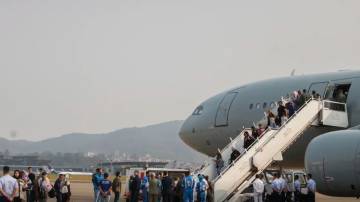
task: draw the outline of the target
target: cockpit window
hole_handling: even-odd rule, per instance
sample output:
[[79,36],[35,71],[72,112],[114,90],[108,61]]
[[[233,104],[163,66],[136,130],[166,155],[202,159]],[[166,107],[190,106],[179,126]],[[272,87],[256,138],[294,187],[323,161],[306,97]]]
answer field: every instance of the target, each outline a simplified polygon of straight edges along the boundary
[[198,106],[194,111],[192,115],[201,115],[203,111],[204,107],[203,109],[203,106]]

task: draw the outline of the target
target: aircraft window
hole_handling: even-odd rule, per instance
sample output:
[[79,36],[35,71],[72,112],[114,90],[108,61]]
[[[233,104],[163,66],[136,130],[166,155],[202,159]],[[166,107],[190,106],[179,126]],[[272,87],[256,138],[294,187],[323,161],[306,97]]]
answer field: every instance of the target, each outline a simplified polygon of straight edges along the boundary
[[265,101],[263,104],[263,105],[264,110],[267,106],[267,103]]
[[270,107],[271,108],[273,109],[275,107],[275,103],[273,102],[271,102]]
[[201,115],[203,111],[203,106],[198,106],[194,111],[192,115]]
[[260,103],[257,103],[256,105],[256,109],[260,109]]
[[250,104],[249,109],[253,109],[253,104]]

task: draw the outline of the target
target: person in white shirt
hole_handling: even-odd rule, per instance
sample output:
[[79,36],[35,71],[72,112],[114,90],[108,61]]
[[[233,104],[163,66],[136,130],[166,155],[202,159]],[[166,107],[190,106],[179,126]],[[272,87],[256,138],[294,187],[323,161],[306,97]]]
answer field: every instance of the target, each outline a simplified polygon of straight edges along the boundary
[[263,200],[264,184],[262,180],[263,176],[262,174],[257,174],[256,177],[255,181],[253,182],[254,196],[254,202],[262,202]]
[[0,179],[0,195],[1,193],[0,201],[12,201],[16,195],[16,194],[18,191],[18,181],[9,175],[10,169],[8,166],[4,166],[3,169],[3,175]]

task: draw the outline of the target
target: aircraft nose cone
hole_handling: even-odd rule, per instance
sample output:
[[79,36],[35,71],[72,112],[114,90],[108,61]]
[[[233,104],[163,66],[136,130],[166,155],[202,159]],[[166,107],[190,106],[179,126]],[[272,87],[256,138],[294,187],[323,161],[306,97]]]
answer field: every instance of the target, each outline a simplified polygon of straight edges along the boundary
[[186,120],[183,124],[179,132],[179,136],[182,141],[188,145],[191,145],[191,140],[192,134],[196,131],[194,131],[195,129],[191,127],[188,120]]

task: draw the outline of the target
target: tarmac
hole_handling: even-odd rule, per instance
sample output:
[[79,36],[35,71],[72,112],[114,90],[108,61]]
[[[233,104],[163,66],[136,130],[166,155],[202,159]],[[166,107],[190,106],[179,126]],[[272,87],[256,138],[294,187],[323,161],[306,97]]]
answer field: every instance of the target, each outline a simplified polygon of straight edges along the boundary
[[[91,183],[86,183],[74,182],[72,183],[71,184],[71,191],[72,193],[71,202],[92,202],[93,200],[93,196],[92,187]],[[317,194],[316,197],[316,201],[319,202],[356,202],[360,201],[355,198],[349,198],[335,197],[331,197],[319,194]],[[52,200],[47,200],[50,202],[54,202],[57,200],[50,199]],[[125,201],[126,200],[122,200],[122,202]]]

